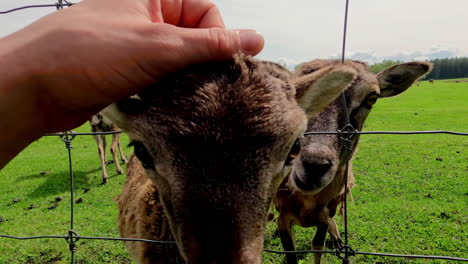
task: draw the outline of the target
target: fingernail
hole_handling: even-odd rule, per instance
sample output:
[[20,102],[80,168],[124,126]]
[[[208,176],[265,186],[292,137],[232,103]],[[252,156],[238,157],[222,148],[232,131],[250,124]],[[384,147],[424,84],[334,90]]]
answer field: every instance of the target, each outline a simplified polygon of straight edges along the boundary
[[259,53],[263,48],[264,44],[264,39],[262,35],[256,31],[254,30],[239,30],[239,34],[241,47],[241,51],[246,54],[251,55],[255,55]]

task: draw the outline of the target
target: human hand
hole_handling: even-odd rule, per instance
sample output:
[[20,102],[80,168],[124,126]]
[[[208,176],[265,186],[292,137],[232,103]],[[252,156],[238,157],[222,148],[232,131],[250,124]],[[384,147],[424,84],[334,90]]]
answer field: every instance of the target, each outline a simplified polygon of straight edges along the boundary
[[19,83],[26,89],[16,91],[18,97],[30,101],[22,102],[29,108],[26,112],[35,114],[35,129],[41,133],[69,130],[85,122],[89,116],[116,100],[135,94],[140,89],[152,83],[165,74],[195,63],[208,61],[229,59],[238,51],[253,55],[257,54],[263,47],[263,38],[254,31],[230,31],[225,29],[221,15],[215,5],[209,0],[85,0],[71,7],[52,14],[5,38],[0,41],[0,56],[4,62],[10,62],[6,70],[7,76],[16,76],[14,83]]

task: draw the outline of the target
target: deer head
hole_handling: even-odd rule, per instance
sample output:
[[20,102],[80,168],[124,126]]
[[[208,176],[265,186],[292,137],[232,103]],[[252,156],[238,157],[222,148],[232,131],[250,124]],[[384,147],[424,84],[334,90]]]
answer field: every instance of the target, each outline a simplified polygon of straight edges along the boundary
[[214,63],[193,66],[165,78],[146,89],[136,97],[113,104],[104,111],[116,124],[129,134],[137,157],[146,169],[146,173],[160,191],[160,196],[181,254],[188,263],[260,263],[263,244],[263,233],[269,206],[278,186],[285,176],[284,164],[293,143],[305,131],[308,118],[322,110],[340,94],[355,78],[356,72],[353,68],[345,65],[332,65],[310,74],[306,74],[293,81],[289,80],[290,72],[280,66],[258,61],[238,54],[233,62]]
[[[307,131],[336,131],[343,128],[345,124],[345,114],[349,112],[349,120],[355,129],[361,130],[373,106],[379,99],[396,96],[407,90],[417,79],[431,70],[431,64],[424,62],[414,62],[399,64],[389,68],[377,74],[372,73],[366,64],[358,61],[345,61],[346,65],[356,70],[357,76],[353,82],[344,92],[346,100],[346,110],[341,97],[337,99],[318,115],[309,119]],[[318,193],[331,183],[337,175],[343,175],[345,165],[349,158],[339,135],[309,135],[302,138],[297,142],[296,152],[300,153],[293,163],[289,184],[291,188],[312,194]],[[297,70],[295,79],[299,80],[313,73],[335,65],[341,65],[341,61],[329,60],[315,60],[304,64]],[[354,135],[352,144],[354,153],[360,136]],[[336,182],[341,186],[341,182]],[[341,177],[340,181],[345,178]]]

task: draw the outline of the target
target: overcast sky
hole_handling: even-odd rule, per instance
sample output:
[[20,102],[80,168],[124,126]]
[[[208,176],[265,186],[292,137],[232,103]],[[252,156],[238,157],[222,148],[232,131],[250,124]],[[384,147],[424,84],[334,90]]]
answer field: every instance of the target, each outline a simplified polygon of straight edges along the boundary
[[[468,56],[468,20],[467,16],[468,0],[350,0],[350,8],[347,47],[347,58],[361,59],[372,63],[385,58],[407,60],[462,56]],[[255,28],[265,36],[266,44],[264,51],[259,55],[260,58],[292,64],[315,58],[327,58],[339,56],[341,49],[345,0],[217,0],[213,0],[219,7],[229,28]],[[0,37],[11,33],[49,13],[54,12],[54,8],[45,8],[41,9],[28,9],[0,16]],[[0,0],[0,11],[24,5],[54,3],[54,0]]]

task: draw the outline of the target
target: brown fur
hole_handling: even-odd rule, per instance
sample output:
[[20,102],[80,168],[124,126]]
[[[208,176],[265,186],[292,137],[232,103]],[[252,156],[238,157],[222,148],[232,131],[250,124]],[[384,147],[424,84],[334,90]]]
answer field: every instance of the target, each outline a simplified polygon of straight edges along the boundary
[[[112,123],[109,119],[106,118],[99,113],[92,116],[89,120],[92,132],[112,132],[119,131],[119,128]],[[106,152],[106,135],[93,135],[97,143],[99,156],[101,163],[102,179],[102,183],[106,183],[109,177],[108,176],[106,168],[107,161]],[[120,134],[112,134],[111,152],[114,163],[118,174],[123,174],[123,169],[121,168],[119,160],[117,156],[117,150],[119,151],[122,162],[126,163],[126,158],[123,152],[120,142]]]
[[[288,152],[296,138],[300,137],[306,128],[307,117],[323,109],[323,101],[331,102],[355,78],[355,71],[350,67],[338,65],[330,67],[300,83],[303,92],[296,103],[296,86],[288,80],[292,74],[280,66],[272,63],[257,61],[249,57],[237,56],[234,62],[216,63],[194,66],[169,76],[141,93],[138,98],[130,98],[108,108],[106,114],[129,134],[135,147],[135,154],[141,162],[138,166],[131,162],[127,170],[130,178],[124,187],[124,195],[119,198],[120,217],[119,222],[122,235],[143,236],[157,240],[162,226],[167,227],[162,212],[149,216],[144,212],[160,203],[144,197],[154,196],[157,191],[182,258],[188,263],[260,263],[263,245],[263,233],[269,206],[278,186],[285,176],[283,169]],[[127,242],[126,246],[139,263],[148,263],[171,258],[157,249],[151,249],[147,243]],[[144,176],[141,167],[145,167],[145,174],[155,186],[151,187],[149,181],[142,183]],[[142,252],[153,252],[152,258],[141,258]],[[142,193],[137,196],[130,193]]]
[[[163,207],[159,199],[159,193],[157,189],[146,175],[140,161],[134,155],[131,155],[127,164],[127,179],[122,193],[117,199],[119,210],[119,230],[122,237],[127,238],[136,238],[161,241],[174,241],[167,218],[164,213]],[[153,244],[141,242],[130,242],[126,241],[125,245],[130,253],[138,263],[155,263],[168,264],[183,263],[178,252],[176,245],[164,244]]]
[[[318,226],[312,244],[315,250],[323,250],[327,230],[337,247],[341,246],[341,238],[334,219],[338,206],[344,201],[345,181],[348,177],[348,191],[354,186],[354,176],[352,172],[352,161],[347,159],[342,142],[337,135],[309,135],[300,139],[301,151],[292,164],[291,173],[280,186],[276,194],[275,205],[280,214],[278,221],[278,230],[285,250],[295,250],[293,226],[298,225],[304,227]],[[346,61],[345,64],[355,69],[358,74],[356,80],[344,91],[346,99],[351,122],[355,129],[361,130],[370,111],[377,98],[394,96],[403,92],[410,87],[413,82],[431,69],[431,64],[414,62],[394,66],[376,75],[371,72],[366,64],[358,61]],[[337,98],[325,111],[308,120],[308,131],[335,131],[342,128],[345,124],[345,110],[341,98]],[[325,67],[342,63],[340,61],[324,60],[317,60],[304,64],[296,73],[296,78],[300,78],[304,75],[319,71]],[[288,264],[297,263],[296,254],[287,254]],[[353,147],[352,154],[354,154],[360,137],[356,134],[353,139]],[[320,263],[321,254],[317,253],[314,257],[314,263]],[[348,176],[345,172],[345,166],[348,162],[349,166]]]

